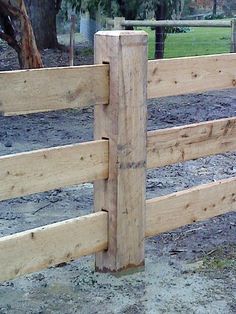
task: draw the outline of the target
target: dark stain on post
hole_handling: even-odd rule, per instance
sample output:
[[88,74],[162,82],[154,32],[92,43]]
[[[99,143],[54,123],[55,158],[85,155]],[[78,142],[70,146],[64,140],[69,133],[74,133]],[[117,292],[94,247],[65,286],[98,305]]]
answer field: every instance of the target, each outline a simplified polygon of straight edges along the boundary
[[81,88],[79,87],[75,90],[76,91],[72,93],[71,91],[68,91],[66,98],[68,102],[72,102],[76,100],[79,96],[81,93]]
[[146,165],[146,161],[141,161],[137,162],[125,162],[118,164],[119,169],[133,169],[144,168]]
[[213,129],[213,125],[214,124],[210,125],[210,129],[209,132],[208,137],[212,137]]
[[234,121],[229,120],[228,122],[227,120],[227,124],[225,126],[223,134],[225,136],[228,132],[230,128],[234,126]]
[[154,68],[153,73],[152,71],[152,75],[155,75],[158,70],[158,68]]
[[73,255],[69,252],[66,256],[67,259],[70,259],[72,256]]

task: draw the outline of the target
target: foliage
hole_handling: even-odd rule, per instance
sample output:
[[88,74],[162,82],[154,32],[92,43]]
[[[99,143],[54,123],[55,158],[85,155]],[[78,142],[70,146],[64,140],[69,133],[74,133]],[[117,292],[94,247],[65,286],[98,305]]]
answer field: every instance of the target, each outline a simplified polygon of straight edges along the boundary
[[95,16],[98,9],[105,14],[110,15],[111,12],[110,12],[112,4],[112,0],[66,0],[65,2],[66,4],[70,4],[73,10],[77,13],[83,11],[81,12],[89,11],[89,12],[91,16]]
[[[136,19],[143,1],[139,0],[117,0],[118,8],[118,15],[124,16],[127,19]],[[147,2],[149,2],[148,0]]]
[[89,11],[90,15],[94,16],[99,9],[103,14],[108,16],[110,17],[119,16],[123,16],[127,19],[136,19],[143,3],[143,1],[141,0],[66,0],[66,3],[71,5],[72,7],[76,12],[80,12]]
[[224,19],[225,17],[223,13],[219,13],[221,14],[212,15],[214,14],[206,15],[205,18],[207,20],[213,20],[220,19]]

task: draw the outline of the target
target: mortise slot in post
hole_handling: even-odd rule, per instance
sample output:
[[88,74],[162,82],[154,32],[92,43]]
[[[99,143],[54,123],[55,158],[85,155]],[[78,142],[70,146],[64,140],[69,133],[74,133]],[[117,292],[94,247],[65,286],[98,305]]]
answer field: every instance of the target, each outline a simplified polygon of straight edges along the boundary
[[102,207],[101,212],[105,212],[107,215],[107,229],[108,239],[108,243],[107,248],[102,251],[107,252],[108,251],[109,243],[109,211],[103,208]]
[[[106,65],[110,65],[111,64],[107,61],[103,61],[102,64]],[[106,105],[109,105],[110,101],[110,92],[108,96],[108,101]],[[109,68],[109,72],[107,73],[110,73],[110,66]],[[109,81],[110,83],[110,80]]]

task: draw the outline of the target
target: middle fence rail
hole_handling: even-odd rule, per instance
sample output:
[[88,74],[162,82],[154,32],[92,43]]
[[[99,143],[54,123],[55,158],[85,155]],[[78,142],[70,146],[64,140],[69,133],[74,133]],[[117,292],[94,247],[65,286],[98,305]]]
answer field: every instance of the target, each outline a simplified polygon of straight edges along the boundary
[[76,259],[81,256],[96,253],[96,270],[113,272],[144,265],[144,239],[179,227],[235,210],[236,204],[236,177],[202,185],[193,188],[148,200],[145,195],[146,179],[145,173],[147,169],[163,166],[207,156],[236,150],[236,117],[227,118],[149,132],[146,131],[146,100],[152,98],[236,87],[236,54],[147,61],[147,35],[143,32],[113,31],[96,33],[95,41],[95,61],[99,65],[64,68],[6,72],[0,72],[0,110],[7,115],[24,114],[69,108],[79,108],[90,105],[95,105],[95,140],[87,143],[69,145],[4,156],[0,156],[0,201],[8,199],[87,182],[94,182],[95,192],[95,213],[14,234],[0,238],[0,280],[8,280],[22,275]]

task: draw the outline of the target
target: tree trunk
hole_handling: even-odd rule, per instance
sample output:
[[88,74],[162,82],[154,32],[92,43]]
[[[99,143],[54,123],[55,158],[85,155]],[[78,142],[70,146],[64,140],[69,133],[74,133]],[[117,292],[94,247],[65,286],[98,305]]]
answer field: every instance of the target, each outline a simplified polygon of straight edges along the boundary
[[155,59],[163,59],[164,57],[165,35],[165,31],[163,26],[159,26],[155,28]]
[[217,12],[217,0],[213,0],[213,17],[215,17]]
[[[27,14],[25,5],[24,0],[16,0],[12,1],[4,0],[0,0],[0,21],[1,27],[3,31],[0,32],[0,38],[7,41],[10,46],[15,49],[18,55],[19,63],[21,68],[27,69],[32,68],[38,68],[43,67],[43,65],[40,54],[37,48],[34,35],[29,18]],[[17,33],[15,28],[17,27]]]
[[[163,59],[164,57],[165,38],[166,36],[165,31],[165,27],[159,26],[155,28],[155,59]],[[161,1],[156,5],[155,12],[155,19],[158,20],[164,20],[167,18],[168,8],[165,0],[162,1]]]
[[22,68],[26,69],[33,68],[38,68],[42,67],[42,62],[40,54],[39,54],[35,40],[34,34],[29,18],[27,14],[25,5],[23,1],[22,0],[21,6],[21,10],[24,14],[20,15],[21,33],[22,38],[21,39],[21,50],[19,54],[19,58],[20,62]]
[[56,16],[58,12],[58,8],[57,5],[58,1],[52,0],[25,0],[28,12],[30,17],[36,40],[37,45],[39,49],[54,48],[58,47],[57,35],[56,26]]
[[[130,1],[122,0],[118,0],[117,2],[119,7],[119,11],[120,11],[122,17],[125,17],[126,20],[135,20],[137,16],[139,8],[142,2],[143,1],[137,0],[128,0]],[[126,26],[125,30],[134,30],[134,27],[132,26]]]

